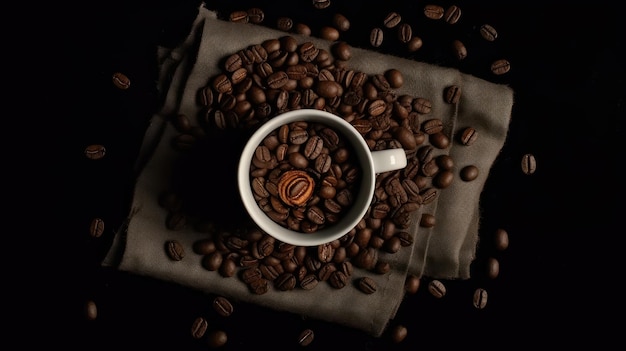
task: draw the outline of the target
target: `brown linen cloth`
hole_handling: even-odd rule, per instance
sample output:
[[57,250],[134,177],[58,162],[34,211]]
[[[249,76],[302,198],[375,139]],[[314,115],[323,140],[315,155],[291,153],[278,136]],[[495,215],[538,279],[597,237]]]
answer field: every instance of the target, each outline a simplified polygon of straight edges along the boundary
[[[453,145],[446,150],[454,158],[457,177],[450,187],[441,191],[435,202],[422,206],[409,229],[414,238],[414,245],[393,254],[379,253],[379,258],[390,262],[392,270],[385,274],[375,274],[356,268],[353,277],[369,276],[379,284],[379,291],[370,295],[364,294],[352,286],[336,289],[322,282],[312,290],[278,291],[272,287],[266,294],[256,295],[237,277],[226,278],[201,266],[201,256],[193,252],[192,243],[207,236],[188,227],[180,231],[169,230],[164,226],[167,211],[158,205],[158,195],[168,187],[177,153],[169,142],[178,133],[167,118],[178,113],[195,116],[201,111],[196,99],[199,89],[207,85],[210,78],[221,71],[220,63],[223,58],[250,45],[285,35],[286,33],[252,24],[233,23],[216,19],[215,13],[201,7],[192,31],[186,41],[176,50],[160,52],[163,56],[160,87],[166,93],[162,110],[155,115],[145,137],[143,151],[137,163],[138,176],[131,210],[125,227],[118,232],[103,265],[188,286],[202,291],[360,329],[376,336],[382,335],[388,323],[394,316],[404,296],[404,282],[408,273],[435,278],[466,279],[470,277],[469,267],[475,256],[480,218],[479,198],[490,169],[505,141],[513,102],[513,91],[507,86],[493,84],[451,69],[355,48],[348,67],[370,74],[377,74],[391,68],[399,69],[404,74],[404,85],[397,93],[427,98],[433,102],[432,117],[443,119],[446,133],[452,136],[461,128],[472,125],[480,134],[476,143],[470,146]],[[165,255],[164,242],[174,239],[181,241],[187,254],[182,261],[172,261]],[[444,89],[453,84],[462,88],[462,100],[456,105],[444,103]],[[469,164],[476,165],[480,171],[479,177],[471,182],[462,182],[458,177],[458,170]],[[417,228],[417,218],[424,212],[436,215],[437,225],[432,229]],[[294,35],[300,42],[311,41],[318,47],[328,49],[331,43],[317,38]]]

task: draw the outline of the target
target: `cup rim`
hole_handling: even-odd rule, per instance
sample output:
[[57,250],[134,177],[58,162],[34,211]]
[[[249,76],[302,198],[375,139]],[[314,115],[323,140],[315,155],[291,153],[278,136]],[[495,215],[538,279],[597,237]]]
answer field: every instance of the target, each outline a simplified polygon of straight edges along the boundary
[[[276,239],[289,244],[300,246],[314,246],[324,244],[340,238],[355,228],[365,215],[368,209],[375,190],[375,177],[374,162],[369,147],[359,132],[348,122],[336,115],[322,110],[312,109],[300,109],[286,112],[273,117],[268,120],[255,131],[246,143],[241,153],[238,167],[237,180],[240,197],[247,212],[255,224],[262,230]],[[364,203],[361,207],[353,206],[342,216],[341,220],[316,231],[312,233],[297,232],[282,226],[271,219],[262,211],[254,197],[250,184],[250,167],[256,147],[261,144],[264,137],[284,124],[302,120],[322,122],[333,127],[339,127],[341,133],[359,150],[356,155],[361,162],[361,183],[354,200],[355,204]]]

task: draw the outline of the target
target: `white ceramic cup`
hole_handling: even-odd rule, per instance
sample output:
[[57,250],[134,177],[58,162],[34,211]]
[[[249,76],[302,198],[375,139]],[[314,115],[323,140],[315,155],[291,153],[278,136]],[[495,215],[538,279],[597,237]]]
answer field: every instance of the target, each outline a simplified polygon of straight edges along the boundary
[[[257,129],[244,146],[238,166],[238,188],[244,206],[254,222],[266,233],[283,242],[299,246],[314,246],[324,244],[340,238],[352,230],[365,215],[372,201],[375,188],[376,174],[399,169],[406,167],[407,161],[405,150],[401,148],[371,151],[362,135],[349,123],[338,116],[328,112],[314,109],[299,109],[280,114],[270,119]],[[251,185],[250,167],[256,149],[262,142],[266,136],[281,126],[296,121],[302,121],[322,123],[344,136],[347,142],[351,143],[362,171],[360,187],[354,190],[354,200],[351,208],[346,211],[338,222],[326,225],[322,228],[312,233],[305,233],[292,230],[282,226],[267,216],[260,207],[255,199]]]

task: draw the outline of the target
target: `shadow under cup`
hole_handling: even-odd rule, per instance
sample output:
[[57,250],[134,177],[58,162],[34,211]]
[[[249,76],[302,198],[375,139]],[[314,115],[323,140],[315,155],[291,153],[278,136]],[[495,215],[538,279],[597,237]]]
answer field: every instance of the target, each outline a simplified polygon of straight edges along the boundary
[[[328,112],[312,109],[303,109],[286,112],[272,118],[259,127],[247,142],[242,152],[238,167],[237,179],[240,195],[244,206],[254,222],[265,232],[276,239],[289,244],[300,246],[314,246],[324,244],[340,238],[352,230],[365,215],[372,201],[375,187],[376,172],[374,159],[365,140],[353,126],[340,117]],[[266,136],[283,125],[297,121],[316,122],[327,126],[340,134],[351,147],[356,156],[356,161],[361,169],[360,182],[357,188],[353,190],[353,202],[349,209],[341,214],[340,219],[335,223],[327,224],[316,231],[308,233],[292,230],[283,226],[272,219],[263,211],[255,199],[251,185],[250,168],[256,149],[263,141]],[[402,168],[402,161],[401,163],[395,169]]]

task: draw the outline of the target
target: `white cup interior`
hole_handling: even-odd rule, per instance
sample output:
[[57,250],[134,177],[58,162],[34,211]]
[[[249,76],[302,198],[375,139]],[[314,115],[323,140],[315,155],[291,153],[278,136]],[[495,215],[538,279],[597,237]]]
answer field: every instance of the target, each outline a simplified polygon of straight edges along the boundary
[[[372,200],[375,187],[375,177],[374,162],[368,146],[364,139],[352,125],[341,118],[331,113],[314,109],[301,109],[287,112],[271,118],[255,131],[244,147],[238,166],[237,180],[240,195],[244,206],[255,223],[266,233],[283,242],[299,246],[314,246],[323,244],[340,238],[353,229],[364,216]],[[292,230],[282,226],[266,215],[255,200],[251,186],[250,166],[256,149],[267,135],[281,126],[296,121],[303,121],[323,123],[341,134],[351,143],[362,171],[359,188],[353,191],[353,204],[348,211],[344,213],[338,222],[326,225],[322,228],[312,233],[305,233]]]

